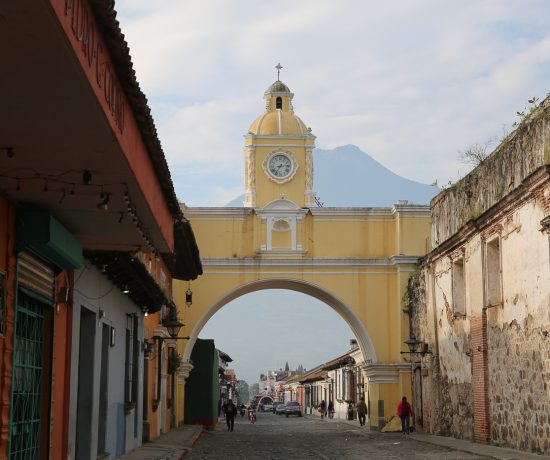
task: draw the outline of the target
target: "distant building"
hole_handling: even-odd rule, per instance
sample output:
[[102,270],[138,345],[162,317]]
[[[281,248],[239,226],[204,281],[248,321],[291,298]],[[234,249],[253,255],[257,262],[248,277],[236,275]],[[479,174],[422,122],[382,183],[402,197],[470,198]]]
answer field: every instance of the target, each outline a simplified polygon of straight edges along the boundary
[[231,357],[226,353],[220,350],[217,350],[219,357],[219,392],[220,390],[219,399],[219,405],[220,411],[222,406],[227,403],[229,399],[234,399],[235,387],[235,383],[231,377],[231,374],[234,378],[234,371],[228,368],[228,364],[233,361]]
[[365,388],[368,388],[362,370],[364,363],[363,355],[357,344],[353,338],[350,342],[350,350],[342,355],[316,367],[301,377],[300,381],[304,388],[304,404],[307,412],[319,416],[318,407],[323,399],[327,406],[331,400],[334,405],[334,417],[342,419],[347,418],[347,409],[350,402],[354,405],[364,396],[367,402],[370,398],[365,393]]
[[262,374],[260,377],[259,384],[260,394],[265,395],[273,395],[275,391],[275,387],[277,379],[278,371],[267,371],[266,374]]

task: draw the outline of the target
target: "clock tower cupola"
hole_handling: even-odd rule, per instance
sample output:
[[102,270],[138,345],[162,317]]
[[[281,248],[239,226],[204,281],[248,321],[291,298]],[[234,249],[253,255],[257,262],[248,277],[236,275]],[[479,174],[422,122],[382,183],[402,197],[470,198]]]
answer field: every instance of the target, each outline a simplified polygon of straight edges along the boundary
[[[315,137],[301,119],[295,114],[292,103],[294,95],[286,85],[278,79],[264,93],[265,111],[253,121],[245,138],[244,154],[245,160],[245,194],[244,207],[262,208],[277,200],[289,200],[299,208],[315,206],[313,187],[313,162],[312,151],[315,146]],[[277,65],[278,72],[283,67]]]

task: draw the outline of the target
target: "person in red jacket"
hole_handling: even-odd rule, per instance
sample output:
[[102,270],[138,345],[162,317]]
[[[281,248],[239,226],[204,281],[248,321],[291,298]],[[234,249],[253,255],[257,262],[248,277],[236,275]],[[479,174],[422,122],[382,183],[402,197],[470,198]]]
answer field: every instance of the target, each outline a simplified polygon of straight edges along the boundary
[[401,401],[397,407],[397,413],[401,420],[402,426],[402,433],[409,434],[410,430],[410,417],[412,413],[412,409],[405,396],[404,395]]

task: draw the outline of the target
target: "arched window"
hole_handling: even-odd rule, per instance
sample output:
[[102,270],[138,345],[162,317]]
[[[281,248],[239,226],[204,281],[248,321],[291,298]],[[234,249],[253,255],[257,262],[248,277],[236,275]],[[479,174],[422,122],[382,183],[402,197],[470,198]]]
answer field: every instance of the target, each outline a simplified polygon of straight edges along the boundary
[[282,232],[286,232],[291,231],[290,224],[286,221],[281,219],[274,222],[273,226],[273,230],[275,231]]
[[281,97],[277,97],[276,102],[276,109],[282,109],[282,99]]

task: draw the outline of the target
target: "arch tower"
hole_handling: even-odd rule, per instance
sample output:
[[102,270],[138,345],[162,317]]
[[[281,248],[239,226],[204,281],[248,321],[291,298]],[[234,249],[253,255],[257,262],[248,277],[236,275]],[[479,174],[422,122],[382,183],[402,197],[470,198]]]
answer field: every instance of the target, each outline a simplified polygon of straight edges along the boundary
[[430,227],[430,211],[428,206],[413,205],[403,202],[387,208],[333,208],[316,206],[313,188],[313,152],[315,137],[305,123],[294,113],[293,94],[283,82],[277,80],[264,92],[265,110],[253,122],[245,135],[244,154],[245,195],[243,207],[184,207],[184,214],[192,224],[201,256],[204,274],[190,285],[193,292],[193,304],[189,309],[185,305],[185,293],[189,285],[175,280],[173,289],[181,320],[186,324],[180,335],[190,337],[189,341],[177,341],[183,359],[176,391],[177,421],[182,422],[184,381],[193,367],[189,360],[192,348],[202,328],[213,314],[233,299],[260,289],[289,289],[313,296],[337,311],[355,335],[364,357],[365,392],[371,408],[370,425],[376,428],[394,414],[395,407],[403,395],[411,396],[410,378],[411,366],[400,354],[409,335],[409,318],[402,301],[409,275],[415,268],[418,258],[425,254]]

